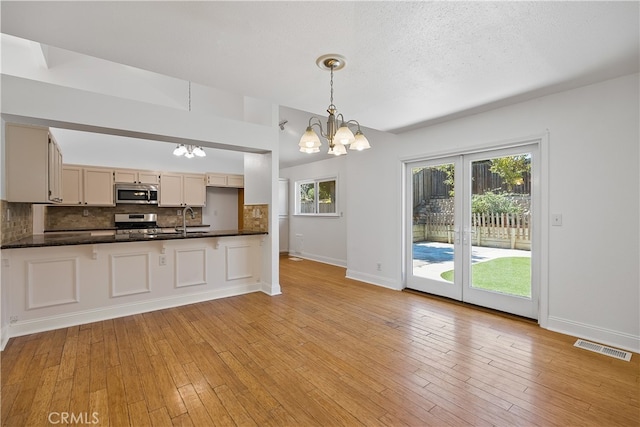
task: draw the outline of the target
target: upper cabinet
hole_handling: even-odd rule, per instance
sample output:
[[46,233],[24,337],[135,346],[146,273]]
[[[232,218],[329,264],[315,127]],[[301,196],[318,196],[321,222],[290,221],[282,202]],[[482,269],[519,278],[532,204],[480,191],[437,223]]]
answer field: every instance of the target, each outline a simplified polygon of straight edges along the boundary
[[63,198],[62,165],[62,154],[57,143],[47,128],[13,124],[7,123],[6,128],[6,145],[5,149],[6,157],[5,163],[6,167],[7,201],[12,202],[37,203],[61,203]]
[[230,174],[208,173],[207,172],[206,177],[207,186],[218,187],[223,187],[244,188],[244,175]]
[[147,171],[127,169],[116,169],[114,174],[116,183],[123,183],[146,184],[159,184],[160,178],[160,173],[153,171]]
[[206,202],[206,196],[205,175],[196,174],[162,173],[160,176],[160,192],[159,207],[190,206],[205,206]]
[[107,206],[114,206],[114,172],[112,169],[95,167],[87,167],[71,165],[64,165],[62,176],[64,192],[63,197],[63,204],[68,205]]

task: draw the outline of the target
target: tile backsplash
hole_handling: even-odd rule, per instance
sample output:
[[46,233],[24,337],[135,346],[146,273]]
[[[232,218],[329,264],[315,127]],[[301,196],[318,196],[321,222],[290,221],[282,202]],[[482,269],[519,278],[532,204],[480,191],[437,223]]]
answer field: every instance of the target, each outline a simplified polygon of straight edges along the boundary
[[[119,213],[157,213],[159,226],[166,227],[182,226],[182,216],[178,216],[177,212],[183,210],[177,207],[173,208],[166,208],[132,205],[125,206],[105,207],[60,206],[46,206],[44,216],[45,220],[44,229],[48,231],[64,231],[90,229],[110,229],[114,227],[114,214]],[[0,240],[3,245],[29,236],[33,234],[33,220],[32,205],[28,203],[16,203],[0,200],[1,216],[1,231]],[[243,209],[243,228],[247,230],[269,232],[269,206],[265,205],[245,205]],[[202,208],[194,207],[195,218],[187,217],[187,225],[202,225]]]
[[1,218],[1,244],[12,242],[30,236],[33,232],[33,219],[31,203],[17,203],[0,200]]
[[269,206],[265,204],[263,205],[244,205],[243,214],[244,229],[254,231],[260,231],[269,232]]
[[[182,226],[182,216],[176,215],[179,210],[182,214],[182,209],[178,207],[162,207],[143,205],[123,205],[112,207],[55,206],[47,206],[45,214],[45,223],[44,227],[46,231],[86,229],[107,229],[115,227],[114,218],[114,214],[129,213],[157,213],[157,224],[162,227],[173,227],[178,225]],[[190,215],[187,215],[187,225],[202,225],[202,207],[194,207],[195,218],[193,220]]]

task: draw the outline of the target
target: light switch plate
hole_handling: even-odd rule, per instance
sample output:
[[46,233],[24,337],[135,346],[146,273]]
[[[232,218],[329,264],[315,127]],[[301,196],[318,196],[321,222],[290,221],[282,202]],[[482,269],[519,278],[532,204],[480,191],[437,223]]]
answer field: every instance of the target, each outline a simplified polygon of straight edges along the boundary
[[562,224],[562,214],[552,214],[551,219],[552,226],[561,226]]

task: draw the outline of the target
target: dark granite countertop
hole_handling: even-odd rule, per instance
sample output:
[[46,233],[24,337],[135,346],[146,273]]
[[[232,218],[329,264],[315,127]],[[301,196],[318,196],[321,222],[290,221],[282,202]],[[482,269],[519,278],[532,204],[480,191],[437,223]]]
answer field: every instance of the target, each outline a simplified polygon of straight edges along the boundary
[[136,234],[130,235],[93,235],[89,232],[84,233],[80,232],[68,233],[35,235],[2,245],[1,249],[29,248],[34,247],[62,246],[113,243],[118,243],[167,240],[237,236],[256,235],[264,235],[268,232],[244,230],[214,230],[205,232],[189,232],[186,237],[179,233],[171,233],[151,235]]
[[[112,231],[117,230],[117,227],[113,226],[114,227],[89,228],[60,229],[45,229],[43,233],[58,233],[65,232],[70,233],[89,232]],[[188,224],[187,226],[190,228],[202,227],[206,228],[211,226],[207,224]],[[177,225],[164,225],[158,224],[156,228],[175,228]],[[177,226],[181,228],[181,224]]]

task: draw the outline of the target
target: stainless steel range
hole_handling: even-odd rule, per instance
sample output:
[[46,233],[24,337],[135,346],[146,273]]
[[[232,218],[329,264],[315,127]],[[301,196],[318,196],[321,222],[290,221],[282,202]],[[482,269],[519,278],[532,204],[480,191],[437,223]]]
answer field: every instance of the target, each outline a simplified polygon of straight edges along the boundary
[[147,234],[156,234],[161,231],[157,225],[157,214],[151,213],[146,214],[115,214],[116,235]]

